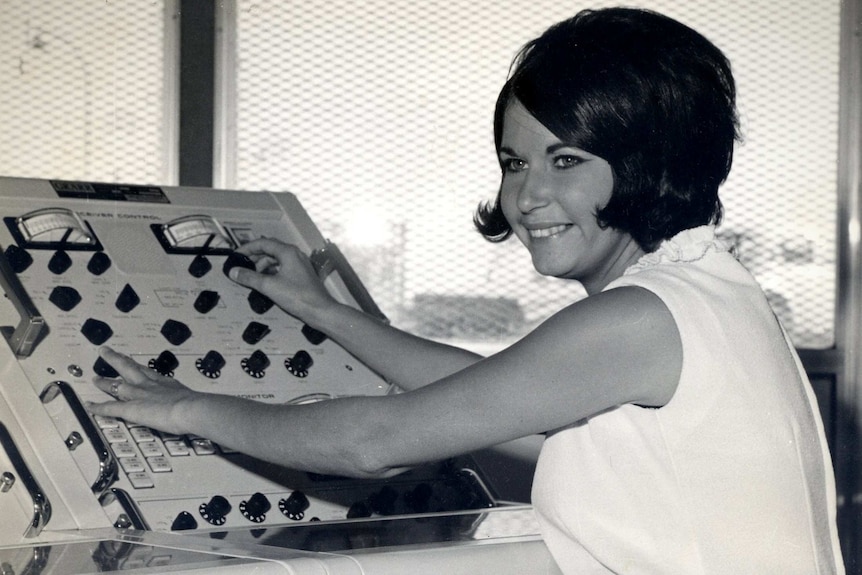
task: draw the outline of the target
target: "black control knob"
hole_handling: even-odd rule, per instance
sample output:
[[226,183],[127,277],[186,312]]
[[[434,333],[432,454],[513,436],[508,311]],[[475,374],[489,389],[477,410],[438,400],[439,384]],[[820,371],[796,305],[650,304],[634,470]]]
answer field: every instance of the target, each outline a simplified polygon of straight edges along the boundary
[[27,269],[33,262],[32,256],[24,249],[14,244],[11,244],[5,249],[4,254],[10,266],[15,273],[21,273]]
[[88,263],[87,268],[90,273],[97,276],[101,275],[111,267],[112,263],[110,257],[105,253],[100,251],[93,254]]
[[172,352],[165,350],[156,358],[149,361],[148,366],[157,372],[167,377],[172,377],[175,369],[179,364],[177,357]]
[[248,499],[241,502],[239,506],[240,511],[243,516],[250,521],[257,523],[264,521],[267,513],[272,507],[267,497],[258,491]]
[[319,345],[328,338],[323,332],[310,327],[307,324],[302,327],[301,333],[305,336],[308,341],[314,345]]
[[169,318],[163,325],[160,332],[170,343],[176,346],[181,345],[191,337],[192,333],[189,327],[183,323]]
[[78,291],[71,287],[67,286],[56,286],[49,296],[49,300],[60,309],[66,312],[70,311],[80,303],[82,299]]
[[97,375],[108,378],[114,378],[119,377],[119,373],[109,364],[105,360],[100,357],[94,364],[93,370]]
[[193,304],[196,311],[202,314],[206,314],[214,308],[218,304],[220,297],[217,292],[209,290],[202,290]]
[[261,315],[265,313],[273,307],[274,303],[271,299],[255,290],[251,290],[247,298],[250,308],[256,313]]
[[265,337],[270,331],[269,326],[252,320],[247,326],[242,335],[242,340],[251,345],[255,345]]
[[418,513],[423,513],[429,510],[432,495],[433,491],[430,485],[426,483],[421,483],[405,495],[405,500],[411,509]]
[[127,313],[131,311],[140,304],[140,298],[133,288],[128,284],[126,284],[119,294],[114,306],[122,312]]
[[368,504],[363,501],[357,501],[350,506],[347,512],[346,517],[349,519],[370,517],[372,515],[372,511],[368,505]]
[[186,511],[182,511],[176,517],[171,526],[171,531],[176,531],[196,529],[197,527],[197,522],[193,516]]
[[188,270],[191,275],[196,278],[200,278],[207,274],[212,269],[212,265],[207,257],[203,254],[199,254],[193,258],[193,259],[189,266]]
[[72,263],[71,257],[63,250],[57,250],[48,262],[48,270],[57,275],[63,274],[66,271],[71,267]]
[[226,259],[223,266],[223,273],[227,276],[232,268],[236,267],[240,267],[252,270],[255,270],[255,264],[249,257],[237,252],[231,252]]
[[247,358],[241,359],[241,365],[245,372],[255,378],[260,378],[264,376],[266,370],[270,364],[270,360],[264,352],[260,350],[256,350]]
[[304,511],[308,509],[310,505],[310,503],[306,495],[300,491],[294,491],[288,498],[279,500],[279,509],[287,518],[294,520],[302,520],[304,517]]
[[225,523],[227,514],[232,510],[232,506],[226,498],[220,495],[216,495],[209,500],[209,502],[200,505],[199,510],[200,515],[210,524],[219,526]]
[[291,374],[297,377],[303,378],[307,376],[309,368],[313,365],[313,360],[310,354],[304,350],[300,350],[295,353],[293,357],[285,360],[285,366]]
[[196,367],[200,373],[209,378],[214,379],[220,377],[221,373],[221,369],[225,366],[226,362],[223,356],[217,351],[211,350],[202,358],[197,359],[195,363]]
[[368,502],[373,511],[381,515],[394,515],[396,508],[396,503],[398,499],[398,492],[392,487],[387,485],[381,488],[381,490],[369,496]]
[[84,323],[81,330],[82,334],[94,345],[100,345],[106,342],[113,334],[112,330],[108,324],[99,320],[89,318]]

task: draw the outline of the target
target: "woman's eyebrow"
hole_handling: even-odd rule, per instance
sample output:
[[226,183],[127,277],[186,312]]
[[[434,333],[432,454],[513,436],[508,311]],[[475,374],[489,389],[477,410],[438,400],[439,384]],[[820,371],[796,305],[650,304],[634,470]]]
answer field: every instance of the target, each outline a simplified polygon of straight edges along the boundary
[[568,148],[577,150],[581,149],[572,144],[569,144],[562,142],[559,143],[553,144],[547,147],[545,152],[548,154],[552,154],[556,152],[561,149]]

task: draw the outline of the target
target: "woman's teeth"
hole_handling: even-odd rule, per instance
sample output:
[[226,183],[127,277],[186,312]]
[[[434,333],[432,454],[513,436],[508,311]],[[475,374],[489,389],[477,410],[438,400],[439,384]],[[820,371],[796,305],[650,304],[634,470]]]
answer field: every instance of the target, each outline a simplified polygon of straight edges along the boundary
[[569,227],[565,225],[559,225],[546,228],[538,229],[530,229],[529,232],[530,237],[535,239],[538,238],[544,238],[552,236],[561,233]]

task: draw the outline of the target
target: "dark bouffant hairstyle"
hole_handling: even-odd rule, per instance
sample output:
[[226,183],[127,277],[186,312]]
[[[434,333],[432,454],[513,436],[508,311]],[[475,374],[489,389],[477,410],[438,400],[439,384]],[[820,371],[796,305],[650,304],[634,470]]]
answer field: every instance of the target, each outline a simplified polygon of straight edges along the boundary
[[[628,232],[645,251],[653,251],[660,242],[687,228],[721,221],[722,210],[717,189],[729,174],[738,128],[734,83],[729,62],[717,47],[686,25],[654,12],[636,9],[616,8],[585,11],[552,27],[524,47],[516,57],[509,78],[498,96],[494,119],[495,142],[499,151],[506,107],[515,97],[534,117],[561,140],[607,160],[613,170],[614,191],[607,206],[596,206],[599,225]],[[481,204],[473,219],[478,230],[490,241],[503,241],[511,235],[512,229],[502,213],[499,194],[494,202]]]

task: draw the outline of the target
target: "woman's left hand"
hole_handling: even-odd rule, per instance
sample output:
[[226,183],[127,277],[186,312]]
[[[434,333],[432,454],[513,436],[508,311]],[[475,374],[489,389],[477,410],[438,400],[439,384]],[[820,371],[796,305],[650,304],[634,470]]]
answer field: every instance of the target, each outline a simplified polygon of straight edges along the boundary
[[119,373],[120,378],[95,377],[93,381],[96,387],[118,400],[101,403],[87,403],[87,409],[93,414],[120,418],[130,423],[136,423],[169,433],[184,434],[192,432],[185,428],[184,408],[190,400],[201,394],[190,389],[174,379],[164,376],[149,368],[139,364],[129,357],[104,346],[100,351],[100,356]]

